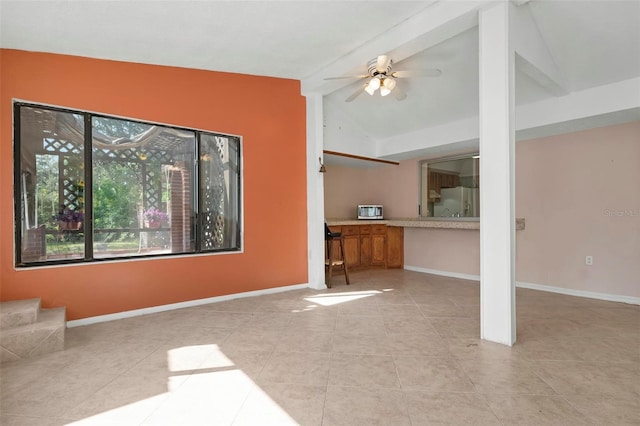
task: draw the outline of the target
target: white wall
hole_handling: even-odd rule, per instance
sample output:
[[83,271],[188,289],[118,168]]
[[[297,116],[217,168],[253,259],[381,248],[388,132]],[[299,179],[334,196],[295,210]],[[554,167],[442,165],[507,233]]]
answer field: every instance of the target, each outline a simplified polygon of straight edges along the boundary
[[[640,297],[640,121],[520,142],[516,146],[516,216],[526,218],[526,230],[517,231],[517,281],[556,287],[572,290],[636,297]],[[366,198],[384,205],[387,217],[417,217],[418,175],[418,159],[402,161],[399,166],[390,166],[378,169],[344,169],[339,172],[344,179],[325,179],[325,200],[342,193],[341,204],[352,204],[349,197],[367,193]],[[477,231],[417,229],[406,228],[405,233],[405,266],[479,276],[479,236]],[[341,217],[339,203],[325,203],[328,217]],[[595,257],[593,266],[584,265],[586,254]]]
[[415,228],[406,228],[404,233],[405,243],[405,265],[416,269],[439,271],[456,274],[479,276],[480,270],[480,251],[479,230],[458,230]]
[[329,218],[357,218],[356,208],[357,204],[383,204],[385,217],[403,218],[408,217],[417,217],[419,171],[417,160],[403,161],[398,165],[387,165],[370,168],[358,168],[334,166],[326,166],[327,170],[325,174],[325,216]]
[[366,132],[341,109],[340,105],[333,102],[327,97],[324,97],[324,105],[323,109],[324,121],[324,150],[334,151],[368,157],[376,157],[376,146],[374,142]]
[[[563,287],[579,290],[617,294],[640,297],[640,122],[631,123],[521,142],[517,144],[516,164],[517,174],[516,204],[518,217],[526,217],[527,230],[518,233],[518,281]],[[585,265],[586,255],[594,256],[594,265]]]

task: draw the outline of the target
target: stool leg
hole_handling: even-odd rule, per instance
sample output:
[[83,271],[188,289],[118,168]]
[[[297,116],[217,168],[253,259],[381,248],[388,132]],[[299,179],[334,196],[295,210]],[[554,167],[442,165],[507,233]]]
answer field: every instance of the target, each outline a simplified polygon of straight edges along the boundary
[[340,242],[340,248],[342,256],[343,262],[344,263],[342,263],[346,281],[347,286],[348,285],[350,284],[349,280],[347,267],[346,260],[345,256],[343,243],[343,239],[341,237]]

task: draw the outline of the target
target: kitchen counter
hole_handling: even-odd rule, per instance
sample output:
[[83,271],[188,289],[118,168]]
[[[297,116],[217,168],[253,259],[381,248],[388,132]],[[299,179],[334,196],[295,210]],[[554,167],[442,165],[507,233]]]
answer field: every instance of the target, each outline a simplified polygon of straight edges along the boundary
[[[378,220],[337,219],[327,219],[328,226],[355,225],[378,224],[384,224],[388,226],[411,228],[426,228],[447,229],[480,230],[480,222],[479,218],[412,218],[396,218],[398,219]],[[525,230],[525,218],[516,218],[516,230]]]

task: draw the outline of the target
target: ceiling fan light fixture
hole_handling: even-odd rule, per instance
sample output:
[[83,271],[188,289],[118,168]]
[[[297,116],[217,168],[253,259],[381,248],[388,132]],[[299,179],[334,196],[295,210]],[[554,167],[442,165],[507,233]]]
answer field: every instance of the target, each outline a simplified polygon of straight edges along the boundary
[[376,75],[369,80],[368,87],[372,89],[375,92],[381,85],[381,80]]
[[376,90],[381,87],[381,80],[377,76],[373,76],[366,85],[364,90],[370,95],[373,96]]
[[385,97],[393,92],[395,98],[399,101],[406,99],[407,95],[401,86],[396,89],[397,83],[396,78],[400,78],[409,77],[413,75],[422,75],[432,77],[436,77],[442,74],[441,70],[436,69],[422,70],[425,72],[397,71],[393,71],[393,60],[387,55],[381,55],[370,60],[367,64],[367,74],[350,76],[324,78],[330,80],[346,78],[356,78],[365,84],[359,86],[352,94],[345,99],[345,102],[351,102],[359,96],[365,91],[372,97],[379,88],[380,90],[380,95]]
[[383,87],[389,91],[389,92],[395,88],[396,84],[396,83],[395,79],[391,77],[388,77],[384,79],[383,83]]

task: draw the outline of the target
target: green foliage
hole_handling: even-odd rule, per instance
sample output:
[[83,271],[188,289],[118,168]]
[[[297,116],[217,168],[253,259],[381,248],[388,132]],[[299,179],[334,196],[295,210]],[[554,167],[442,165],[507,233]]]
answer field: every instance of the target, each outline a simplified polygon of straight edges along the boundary
[[[143,202],[142,163],[114,160],[96,160],[94,156],[93,173],[93,226],[95,230],[137,228],[141,226],[140,217]],[[36,155],[36,175],[35,190],[28,195],[31,212],[35,204],[38,224],[45,224],[50,230],[58,227],[56,217],[65,209],[84,211],[84,171],[82,155],[45,155]],[[115,138],[132,139],[154,126],[136,122],[103,117],[94,117],[92,123],[93,129],[105,135]],[[76,194],[76,205],[64,206],[61,198],[60,177],[60,169],[62,160],[66,162],[65,178],[78,183]],[[137,245],[137,234],[129,232],[109,232],[96,234],[96,240],[106,242],[135,240]],[[160,162],[150,161],[146,163],[149,179],[148,185],[160,188],[163,175]],[[163,193],[161,198],[169,198]],[[61,241],[51,241],[55,245]]]
[[140,165],[135,163],[103,162],[96,162],[94,166],[93,204],[94,214],[94,229],[106,229],[138,227],[138,207],[142,201],[142,187]]
[[[138,206],[142,201],[142,188],[140,164],[113,162],[97,162],[94,167],[94,228],[102,229],[139,227],[138,218]],[[59,199],[59,160],[57,155],[36,155],[36,161],[37,175],[36,192],[38,223],[44,224],[50,229],[58,227],[56,217],[60,214],[62,200]],[[82,168],[74,167],[69,171],[81,177]],[[127,238],[119,232],[118,239]]]
[[118,138],[122,137],[127,138],[132,138],[150,129],[152,125],[140,123],[139,122],[103,117],[94,117],[92,121],[92,128],[105,135]]
[[37,173],[36,177],[37,221],[40,225],[44,224],[48,227],[56,226],[54,217],[58,212],[59,208],[58,191],[58,156],[54,155],[36,155],[36,167]]

